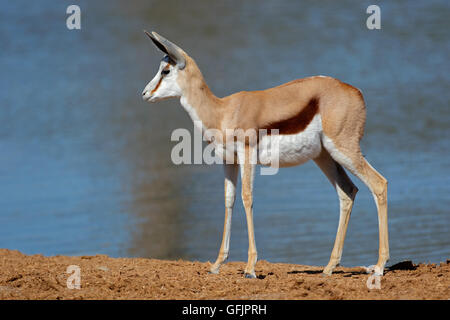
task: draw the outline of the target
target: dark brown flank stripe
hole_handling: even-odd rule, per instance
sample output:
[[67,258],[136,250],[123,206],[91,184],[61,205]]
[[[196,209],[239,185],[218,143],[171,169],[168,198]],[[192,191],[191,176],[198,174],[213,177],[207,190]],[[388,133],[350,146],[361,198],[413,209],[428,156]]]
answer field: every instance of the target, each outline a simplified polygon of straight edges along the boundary
[[311,98],[306,107],[301,110],[298,114],[288,119],[283,120],[269,124],[263,128],[268,130],[267,134],[269,135],[271,134],[270,129],[278,129],[280,135],[289,135],[298,133],[304,130],[309,124],[317,113],[319,104],[319,99],[315,97]]

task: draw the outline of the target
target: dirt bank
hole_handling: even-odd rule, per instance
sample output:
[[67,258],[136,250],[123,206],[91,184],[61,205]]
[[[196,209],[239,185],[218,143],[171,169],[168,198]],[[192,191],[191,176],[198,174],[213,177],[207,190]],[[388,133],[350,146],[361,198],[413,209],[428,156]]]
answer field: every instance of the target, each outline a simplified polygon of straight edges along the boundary
[[[450,261],[435,265],[405,263],[386,272],[380,283],[381,289],[368,289],[366,283],[369,276],[360,268],[347,268],[339,267],[331,277],[322,276],[321,267],[273,263],[259,261],[256,266],[257,279],[244,279],[243,274],[244,262],[230,262],[223,266],[219,275],[208,274],[209,263],[184,261],[171,261],[137,258],[112,258],[102,255],[74,257],[61,256],[47,257],[36,255],[29,256],[13,250],[0,249],[0,299],[450,299]],[[81,276],[81,289],[67,289],[67,279],[76,273],[66,273],[69,265],[79,266]]]

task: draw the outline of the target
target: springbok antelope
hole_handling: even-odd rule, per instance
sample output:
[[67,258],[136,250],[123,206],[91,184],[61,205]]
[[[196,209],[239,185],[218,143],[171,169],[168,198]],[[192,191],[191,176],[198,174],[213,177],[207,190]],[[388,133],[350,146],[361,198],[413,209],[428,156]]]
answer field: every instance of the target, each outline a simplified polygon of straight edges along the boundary
[[[387,180],[371,166],[363,156],[360,149],[360,141],[363,135],[366,115],[364,99],[359,89],[330,77],[318,76],[295,80],[275,87],[260,91],[239,92],[223,98],[216,97],[208,87],[197,64],[185,51],[155,32],[150,33],[144,31],[153,42],[165,55],[154,78],[147,84],[142,94],[144,100],[152,103],[169,98],[179,98],[182,105],[195,123],[204,131],[211,128],[222,131],[274,128],[279,129],[279,159],[281,167],[298,165],[312,159],[327,177],[336,190],[340,201],[340,214],[336,238],[328,265],[324,268],[323,273],[329,276],[340,262],[346,232],[354,200],[358,190],[345,172],[344,167],[364,182],[372,193],[377,206],[379,229],[379,258],[377,264],[370,267],[375,274],[382,275],[389,256],[387,210]],[[224,164],[225,180],[225,219],[223,236],[218,257],[210,269],[210,273],[218,273],[220,267],[228,257],[232,211],[234,206],[237,177],[239,168],[242,182],[242,198],[246,215],[249,241],[248,260],[244,277],[255,278],[254,266],[257,260],[253,221],[253,200],[252,193],[255,165],[246,159],[259,145],[245,141],[237,141],[234,156],[237,160],[234,164]]]

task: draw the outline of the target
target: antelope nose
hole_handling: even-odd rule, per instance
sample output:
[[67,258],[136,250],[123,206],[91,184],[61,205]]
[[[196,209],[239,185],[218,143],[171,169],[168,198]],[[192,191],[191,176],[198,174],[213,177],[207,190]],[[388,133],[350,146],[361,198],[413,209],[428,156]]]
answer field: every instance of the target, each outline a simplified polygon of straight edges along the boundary
[[142,94],[142,99],[146,101],[147,100],[149,99],[151,95],[149,91],[144,90]]

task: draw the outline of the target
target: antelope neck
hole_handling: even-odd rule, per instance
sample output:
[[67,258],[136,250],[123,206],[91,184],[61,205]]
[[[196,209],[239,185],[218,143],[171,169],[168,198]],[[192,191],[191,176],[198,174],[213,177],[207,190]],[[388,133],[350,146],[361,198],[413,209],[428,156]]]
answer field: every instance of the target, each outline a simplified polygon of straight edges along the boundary
[[219,98],[214,95],[206,84],[203,84],[196,88],[190,88],[187,92],[182,95],[180,101],[182,105],[188,113],[194,122],[201,122],[201,130],[212,129],[221,129],[220,126],[222,115],[221,109],[223,104],[220,98]]

